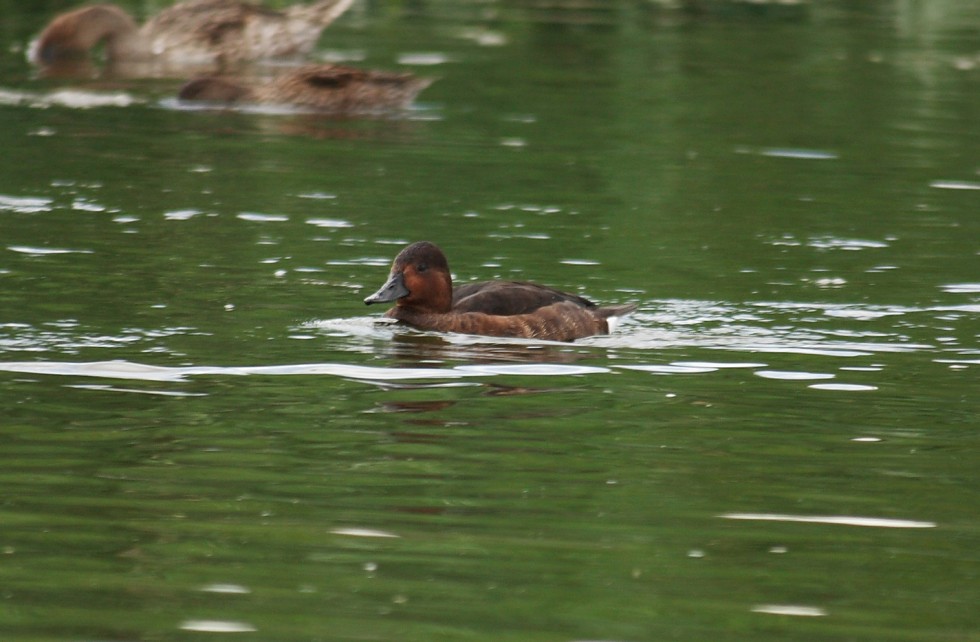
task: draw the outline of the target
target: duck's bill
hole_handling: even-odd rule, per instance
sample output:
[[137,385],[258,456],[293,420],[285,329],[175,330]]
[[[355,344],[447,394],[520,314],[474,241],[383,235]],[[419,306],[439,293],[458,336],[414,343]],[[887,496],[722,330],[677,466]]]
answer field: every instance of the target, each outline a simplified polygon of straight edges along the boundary
[[370,304],[391,302],[410,294],[404,283],[402,273],[398,273],[391,276],[385,284],[376,292],[370,296],[364,299],[365,304]]

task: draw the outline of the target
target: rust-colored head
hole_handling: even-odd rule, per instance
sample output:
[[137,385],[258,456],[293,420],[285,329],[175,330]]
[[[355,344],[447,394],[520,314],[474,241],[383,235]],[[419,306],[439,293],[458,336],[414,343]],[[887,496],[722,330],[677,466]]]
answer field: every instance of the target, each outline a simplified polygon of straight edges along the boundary
[[430,242],[424,241],[412,244],[400,252],[394,260],[387,282],[375,293],[364,300],[366,304],[390,302],[394,301],[397,306],[425,313],[449,313],[452,307],[452,280],[445,256],[438,246]]

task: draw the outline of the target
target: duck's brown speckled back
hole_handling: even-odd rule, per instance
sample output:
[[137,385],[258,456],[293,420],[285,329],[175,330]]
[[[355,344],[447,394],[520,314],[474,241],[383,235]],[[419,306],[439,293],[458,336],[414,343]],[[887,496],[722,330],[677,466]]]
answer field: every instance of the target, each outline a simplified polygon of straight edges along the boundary
[[345,66],[320,64],[307,66],[279,76],[256,91],[259,102],[288,104],[332,112],[354,113],[368,111],[387,111],[407,108],[421,90],[431,84],[431,79],[419,78],[411,74],[358,69]]
[[179,91],[179,99],[189,101],[203,101],[228,104],[245,103],[290,106],[338,114],[380,114],[406,109],[421,90],[431,83],[431,79],[418,78],[410,74],[358,69],[335,64],[314,64],[283,72],[266,82],[253,85],[245,81],[225,76],[203,76],[189,82]]

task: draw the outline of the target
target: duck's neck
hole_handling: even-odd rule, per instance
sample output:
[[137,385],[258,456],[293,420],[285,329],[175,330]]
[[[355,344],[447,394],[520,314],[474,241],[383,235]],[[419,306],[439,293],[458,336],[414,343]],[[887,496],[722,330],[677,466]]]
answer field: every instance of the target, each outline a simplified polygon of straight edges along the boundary
[[288,11],[292,12],[294,16],[315,25],[319,25],[325,27],[331,23],[341,15],[350,7],[354,0],[320,0],[307,5],[296,5],[289,7]]
[[111,61],[133,58],[141,53],[137,36],[138,28],[135,20],[118,7],[106,4],[88,6],[61,16],[51,23],[41,36],[38,43],[37,57],[43,62],[52,62],[56,60],[83,56],[99,43],[104,43],[106,57]]

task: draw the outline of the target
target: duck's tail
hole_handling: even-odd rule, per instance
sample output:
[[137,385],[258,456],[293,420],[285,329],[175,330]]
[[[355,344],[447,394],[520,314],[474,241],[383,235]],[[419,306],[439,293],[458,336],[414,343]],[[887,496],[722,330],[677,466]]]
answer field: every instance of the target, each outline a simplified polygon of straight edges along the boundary
[[619,305],[599,307],[593,312],[598,316],[606,320],[608,328],[608,333],[612,334],[625,317],[632,313],[637,309],[637,305],[632,303]]

